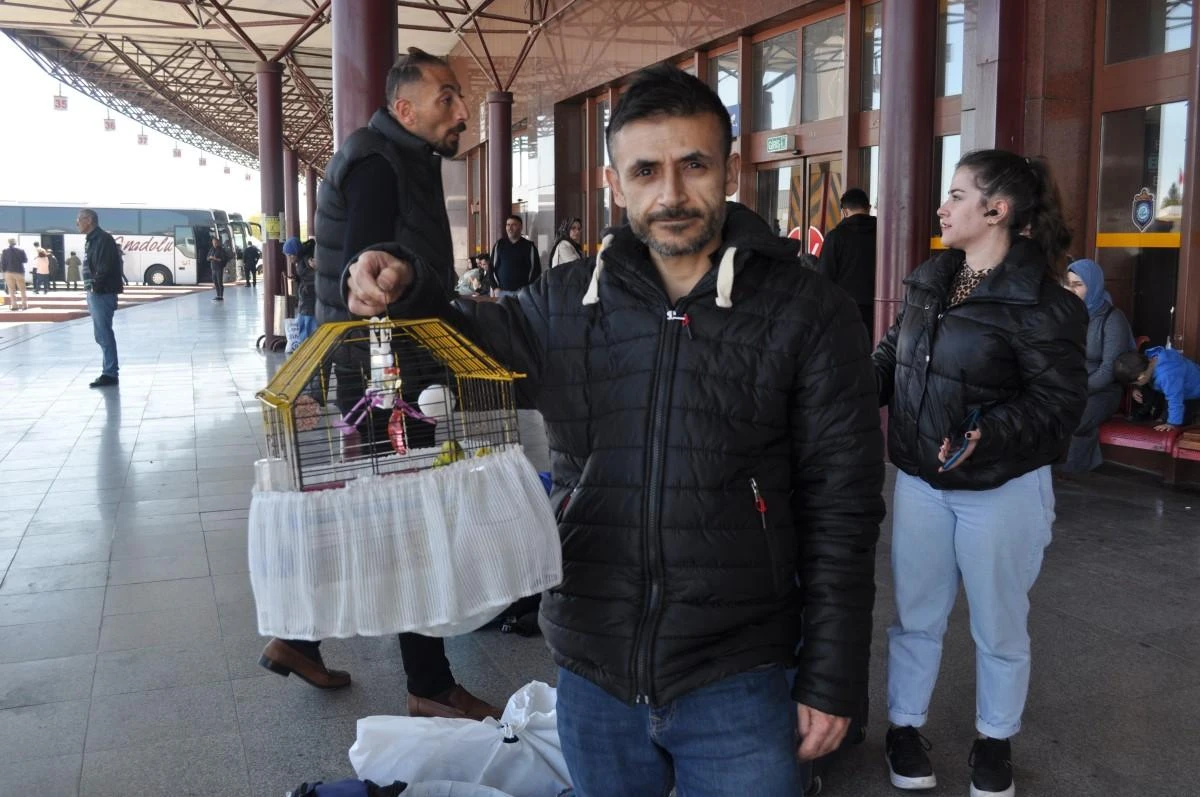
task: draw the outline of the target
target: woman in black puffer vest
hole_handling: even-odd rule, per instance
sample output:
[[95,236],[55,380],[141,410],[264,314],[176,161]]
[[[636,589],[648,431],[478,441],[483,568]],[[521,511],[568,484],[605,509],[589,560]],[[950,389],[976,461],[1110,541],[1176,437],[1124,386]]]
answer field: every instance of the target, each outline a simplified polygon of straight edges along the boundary
[[921,733],[939,666],[943,636],[961,579],[968,597],[977,661],[976,739],[971,754],[973,796],[1014,794],[1009,738],[1018,731],[1029,682],[1028,592],[1038,573],[1055,514],[1050,465],[1061,457],[1082,414],[1088,390],[1084,346],[1088,318],[1083,304],[1062,286],[1062,261],[1071,234],[1063,221],[1056,187],[1043,161],[996,150],[970,153],[959,162],[946,202],[937,210],[947,251],[931,258],[906,279],[907,293],[898,318],[874,354],[882,403],[889,407],[889,457],[898,469],[893,510],[892,559],[898,617],[889,631],[887,754],[892,784],[905,789],[929,789],[937,784]]

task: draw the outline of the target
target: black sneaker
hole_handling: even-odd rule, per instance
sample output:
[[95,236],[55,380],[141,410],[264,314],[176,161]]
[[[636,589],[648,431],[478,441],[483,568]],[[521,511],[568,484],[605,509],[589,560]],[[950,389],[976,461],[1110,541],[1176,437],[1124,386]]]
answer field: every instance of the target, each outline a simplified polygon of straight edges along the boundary
[[927,753],[931,748],[931,744],[913,726],[889,728],[886,738],[885,753],[892,785],[899,789],[912,790],[922,790],[936,788],[937,780]]
[[89,387],[94,388],[118,385],[120,380],[116,377],[103,374],[90,383],[89,382]]
[[973,768],[970,792],[971,797],[1013,797],[1016,793],[1012,775],[1011,748],[1009,739],[980,738],[975,740],[969,758],[969,765]]

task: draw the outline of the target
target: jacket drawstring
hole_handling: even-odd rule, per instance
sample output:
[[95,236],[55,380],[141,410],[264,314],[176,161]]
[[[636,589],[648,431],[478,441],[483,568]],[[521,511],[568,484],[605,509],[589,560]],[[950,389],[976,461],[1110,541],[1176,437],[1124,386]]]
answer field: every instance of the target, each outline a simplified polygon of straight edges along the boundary
[[597,253],[595,267],[587,291],[584,296],[581,303],[585,306],[598,303],[599,278],[604,266],[603,256],[605,249],[609,246],[615,236],[611,233],[604,237]]
[[737,250],[735,246],[730,246],[724,251],[718,267],[716,290],[716,306],[723,308],[729,308],[733,307],[731,297],[734,279],[734,258]]

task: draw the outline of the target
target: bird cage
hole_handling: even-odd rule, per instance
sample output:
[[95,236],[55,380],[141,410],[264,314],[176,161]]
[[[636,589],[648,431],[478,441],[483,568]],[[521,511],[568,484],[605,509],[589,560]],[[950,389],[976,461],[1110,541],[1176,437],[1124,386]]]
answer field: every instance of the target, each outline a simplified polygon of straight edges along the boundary
[[505,369],[451,327],[438,320],[374,320],[323,325],[292,354],[258,396],[262,404],[268,456],[256,463],[256,484],[249,518],[249,555],[260,633],[286,638],[311,639],[416,631],[430,635],[452,635],[478,627],[516,599],[555,586],[561,579],[561,558],[556,527],[540,477],[523,453],[519,437],[514,381],[524,376]]

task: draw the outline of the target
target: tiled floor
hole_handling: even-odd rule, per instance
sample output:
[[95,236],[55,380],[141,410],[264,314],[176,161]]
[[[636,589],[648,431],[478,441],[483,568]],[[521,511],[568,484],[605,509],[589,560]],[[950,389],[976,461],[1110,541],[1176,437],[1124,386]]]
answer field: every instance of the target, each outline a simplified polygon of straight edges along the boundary
[[[253,351],[258,330],[256,292],[230,286],[221,305],[203,293],[120,311],[115,318],[122,364],[119,390],[88,390],[100,362],[88,321],[0,331],[0,385],[4,386],[5,420],[0,435],[0,795],[279,795],[303,781],[351,776],[347,755],[358,716],[404,712],[403,676],[395,638],[331,641],[323,648],[330,663],[353,671],[353,688],[327,694],[262,671],[244,551],[252,462],[261,452],[255,394],[278,360]],[[1200,496],[1164,490],[1115,470],[1058,486],[1059,523],[1033,598],[1034,675],[1025,729],[1014,745],[1022,795],[1192,795],[1200,792],[1200,594]],[[962,600],[952,622],[928,733],[942,784],[934,794],[964,794],[973,718],[973,659]],[[554,676],[544,644],[484,631],[449,641],[450,658],[460,681],[497,702],[528,680]],[[826,779],[825,795],[891,795],[882,766],[884,630],[892,611],[886,527],[880,561],[870,735]]]

